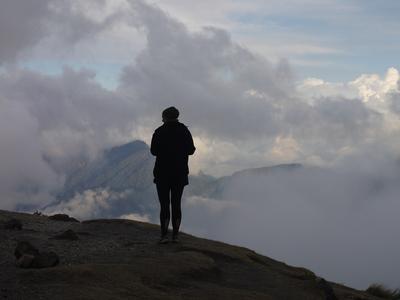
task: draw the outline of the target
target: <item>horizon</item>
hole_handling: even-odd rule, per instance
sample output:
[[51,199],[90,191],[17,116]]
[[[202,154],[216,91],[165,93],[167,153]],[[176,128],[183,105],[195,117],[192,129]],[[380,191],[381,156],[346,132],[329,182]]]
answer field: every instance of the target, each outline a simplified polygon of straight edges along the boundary
[[[400,288],[400,281],[395,279],[400,243],[396,237],[396,229],[400,224],[394,215],[400,208],[396,183],[400,177],[400,80],[398,52],[400,48],[400,1],[306,0],[295,1],[223,0],[194,2],[182,0],[86,0],[40,0],[36,1],[6,0],[0,4],[0,161],[0,209],[54,207],[79,159],[93,162],[104,150],[138,139],[149,145],[153,132],[161,123],[161,111],[172,105],[179,109],[181,122],[190,128],[197,151],[190,159],[190,174],[204,173],[219,178],[241,170],[295,163],[308,167],[297,175],[277,175],[240,181],[221,192],[221,199],[200,195],[189,195],[183,203],[189,217],[184,225],[192,232],[203,236],[224,239],[268,253],[292,263],[307,264],[334,278],[346,278],[346,283],[360,288],[379,280],[394,288]],[[90,216],[96,213],[105,215],[114,202],[126,198],[126,191],[113,191],[102,186],[77,192],[56,209],[78,211],[77,205]],[[363,252],[374,263],[376,275],[367,276],[363,260],[355,255],[352,262],[346,251],[326,249],[347,242],[354,251],[363,251],[362,246],[373,249]],[[342,256],[349,260],[338,265],[321,262],[317,267],[310,254],[319,255],[310,232],[324,241],[324,229],[337,244],[321,245],[319,258],[338,260]],[[252,220],[246,225],[248,230],[264,229],[267,238],[276,241],[277,245],[269,245],[236,226],[235,219]],[[298,234],[304,234],[315,248],[301,247],[305,253],[297,254],[289,240],[298,240]],[[121,215],[151,220],[150,213],[128,210],[129,206]],[[203,225],[195,210],[201,211],[208,223]],[[381,249],[374,244],[374,238],[391,249]],[[301,205],[299,217],[293,207],[297,199]],[[213,222],[219,217],[227,222]],[[229,232],[234,227],[238,235]]]

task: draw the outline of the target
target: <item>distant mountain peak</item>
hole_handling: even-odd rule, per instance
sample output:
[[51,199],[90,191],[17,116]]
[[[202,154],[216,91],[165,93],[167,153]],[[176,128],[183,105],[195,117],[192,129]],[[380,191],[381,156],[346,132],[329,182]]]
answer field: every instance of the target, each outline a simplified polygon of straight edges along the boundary
[[232,174],[232,176],[251,175],[264,175],[272,172],[281,171],[293,171],[299,169],[303,167],[303,165],[298,163],[290,163],[288,164],[282,164],[257,168],[253,168],[241,170],[236,172]]
[[149,149],[148,145],[144,142],[140,140],[136,140],[131,142],[113,147],[112,148],[105,151],[105,156],[109,159],[118,159],[126,157],[138,152]]
[[131,142],[105,150],[103,155],[97,159],[82,166],[70,174],[67,178],[62,192],[60,193],[59,198],[66,199],[73,197],[77,193],[81,193],[86,190],[100,188],[109,188],[114,191],[123,191],[128,189],[133,190],[143,190],[152,185],[152,171],[154,160],[150,153],[148,146],[144,141],[136,140]]

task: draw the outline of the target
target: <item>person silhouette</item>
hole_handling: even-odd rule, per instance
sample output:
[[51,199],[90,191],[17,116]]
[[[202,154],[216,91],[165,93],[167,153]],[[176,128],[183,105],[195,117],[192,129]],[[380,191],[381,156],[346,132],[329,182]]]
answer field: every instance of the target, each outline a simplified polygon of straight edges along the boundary
[[181,209],[181,199],[184,188],[188,183],[188,176],[189,172],[188,163],[188,155],[193,155],[196,149],[194,145],[192,136],[188,128],[183,124],[178,121],[179,111],[174,107],[169,107],[162,112],[162,117],[163,125],[157,128],[153,134],[151,142],[151,154],[156,157],[153,173],[160,205],[160,215],[161,237],[159,242],[163,244],[169,242],[168,235],[168,230],[170,218],[170,202],[172,209],[172,225],[173,229],[172,242],[178,242],[178,234],[182,216]]

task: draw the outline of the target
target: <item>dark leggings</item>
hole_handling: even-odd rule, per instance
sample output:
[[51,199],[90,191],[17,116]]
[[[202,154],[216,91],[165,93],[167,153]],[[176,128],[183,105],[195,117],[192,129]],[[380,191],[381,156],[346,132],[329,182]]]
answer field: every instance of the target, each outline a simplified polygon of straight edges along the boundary
[[160,204],[161,208],[160,215],[161,235],[163,236],[167,235],[170,218],[170,202],[172,209],[172,218],[173,234],[176,235],[178,234],[181,221],[181,198],[183,193],[184,185],[169,184],[161,183],[157,183],[156,186]]

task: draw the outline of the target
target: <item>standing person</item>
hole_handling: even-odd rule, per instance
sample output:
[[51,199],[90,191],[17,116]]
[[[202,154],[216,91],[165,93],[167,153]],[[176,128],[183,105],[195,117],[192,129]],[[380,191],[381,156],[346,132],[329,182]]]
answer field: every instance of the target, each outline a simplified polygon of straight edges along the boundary
[[162,112],[162,117],[163,125],[156,129],[152,137],[151,146],[151,153],[156,156],[156,160],[153,172],[159,200],[161,208],[160,214],[161,236],[160,243],[168,243],[168,230],[170,218],[170,202],[172,209],[172,221],[173,231],[172,242],[178,242],[178,236],[181,219],[181,199],[184,187],[188,184],[188,176],[189,172],[188,163],[188,156],[195,152],[195,148],[191,134],[187,127],[178,121],[179,111],[174,107],[169,107]]

